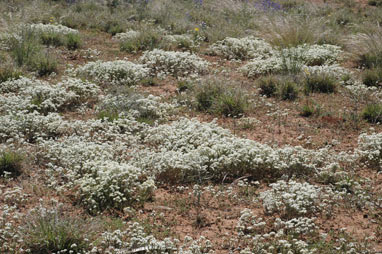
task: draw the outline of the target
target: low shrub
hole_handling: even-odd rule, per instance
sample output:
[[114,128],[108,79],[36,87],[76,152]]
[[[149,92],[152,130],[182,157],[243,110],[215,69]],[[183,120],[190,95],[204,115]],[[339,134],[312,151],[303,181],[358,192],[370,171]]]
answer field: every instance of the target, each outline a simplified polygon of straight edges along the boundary
[[336,79],[332,76],[327,74],[310,74],[312,75],[307,75],[305,79],[305,91],[308,93],[312,92],[327,93],[332,93],[336,91],[337,83]]
[[85,239],[90,236],[85,235],[85,221],[76,220],[63,214],[56,210],[49,210],[41,208],[33,210],[26,222],[23,233],[25,237],[24,243],[26,248],[30,250],[29,253],[35,254],[52,253],[59,253],[63,251],[70,253],[80,253],[88,249],[88,243]]
[[23,157],[18,153],[10,151],[4,151],[0,153],[0,176],[7,176],[16,177],[20,175],[21,173],[21,167],[22,169],[21,163],[23,159]]
[[267,97],[272,97],[276,95],[278,83],[280,81],[273,76],[265,76],[267,77],[262,77],[258,79],[257,83],[260,89],[260,93],[261,95],[265,95]]
[[298,98],[298,95],[299,91],[297,86],[296,83],[289,81],[285,81],[280,87],[280,91],[279,91],[281,99],[284,100],[288,100],[292,101]]
[[366,106],[362,113],[362,117],[366,120],[371,123],[381,123],[382,121],[382,104],[378,104],[374,103]]
[[0,83],[10,80],[19,79],[21,75],[21,72],[14,68],[6,66],[1,66],[0,69]]
[[31,63],[31,68],[38,73],[39,76],[44,76],[49,75],[54,72],[57,72],[57,63],[56,59],[49,54],[47,53],[41,53],[43,54],[36,55]]
[[240,89],[235,87],[229,86],[219,81],[210,81],[195,87],[193,92],[196,99],[196,108],[201,111],[205,111],[209,113],[233,117],[242,116],[248,108],[249,106],[247,95]]
[[67,36],[66,34],[65,43],[66,47],[70,50],[75,50],[79,48],[80,48],[81,44],[81,36],[80,38],[79,34],[68,34]]
[[147,29],[147,30],[139,32],[137,32],[136,36],[133,36],[129,38],[123,39],[120,44],[120,49],[121,51],[125,51],[130,53],[135,52],[142,50],[152,50],[155,48],[159,48],[162,40],[162,36],[164,36],[158,30],[154,29]]
[[362,75],[362,81],[365,85],[369,87],[374,86],[381,86],[382,84],[382,68],[377,68],[373,69],[365,70]]

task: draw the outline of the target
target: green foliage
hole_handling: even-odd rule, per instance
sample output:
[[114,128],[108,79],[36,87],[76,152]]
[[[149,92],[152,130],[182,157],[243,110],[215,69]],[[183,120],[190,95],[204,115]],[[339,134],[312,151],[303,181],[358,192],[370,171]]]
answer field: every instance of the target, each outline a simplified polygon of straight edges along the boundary
[[371,123],[382,123],[382,104],[378,104],[374,103],[366,106],[367,107],[363,110],[362,115],[363,119],[364,119]]
[[332,76],[327,74],[310,74],[312,75],[307,75],[304,82],[305,82],[305,89],[306,93],[316,92],[323,93],[332,93],[336,91],[337,83],[336,79]]
[[265,76],[267,77],[262,77],[258,79],[257,83],[260,89],[260,93],[261,95],[265,95],[267,97],[272,97],[276,95],[278,83],[279,83],[279,80],[273,76]]
[[19,154],[15,152],[9,151],[3,151],[0,155],[0,176],[10,175],[12,177],[16,177],[20,175],[21,173],[21,167],[22,169],[21,163],[23,159],[23,157]]
[[80,48],[81,44],[81,38],[79,34],[73,34],[71,33],[66,35],[65,42],[66,47],[70,50],[75,50],[79,48]]
[[369,87],[372,86],[381,86],[382,84],[382,68],[377,68],[373,69],[365,70],[362,75],[362,80],[365,85]]
[[20,77],[22,73],[14,68],[7,66],[0,66],[0,83],[9,80],[14,79],[18,79]]
[[140,50],[151,50],[155,48],[159,48],[162,39],[161,37],[162,35],[157,30],[148,28],[150,29],[140,31],[140,33],[136,37],[125,40],[120,43],[120,49],[121,51],[125,51],[130,53],[139,51]]
[[102,29],[103,31],[108,33],[114,36],[115,34],[124,32],[126,28],[123,26],[121,22],[114,20],[109,20],[103,25]]
[[12,38],[10,43],[10,47],[11,53],[15,60],[16,64],[20,67],[26,64],[30,64],[31,60],[38,54],[41,52],[41,47],[39,43],[38,39],[33,32],[29,29],[23,29],[21,34],[21,38]]
[[54,72],[57,72],[57,64],[56,60],[52,56],[47,53],[42,53],[34,57],[33,61],[31,63],[32,70],[36,71],[37,72],[39,76],[44,76],[49,75]]
[[359,65],[361,66],[369,69],[378,67],[382,67],[382,50],[378,49],[379,50],[375,49],[374,50],[370,50],[370,51],[364,54],[360,55],[360,59],[358,61]]
[[195,87],[194,91],[196,99],[196,105],[197,109],[201,111],[205,111],[209,113],[233,117],[241,116],[245,113],[249,106],[248,101],[248,97],[241,89],[231,86],[215,81],[210,81]]
[[49,46],[60,46],[64,44],[63,39],[61,34],[52,32],[41,32],[39,35],[39,36],[41,40],[42,44]]
[[321,114],[321,108],[319,104],[313,103],[310,101],[309,101],[305,104],[304,104],[301,110],[300,115],[304,117],[306,117],[317,116]]
[[63,216],[59,211],[47,211],[34,211],[27,222],[24,233],[25,237],[25,247],[31,251],[28,253],[37,254],[58,253],[61,251],[66,250],[67,252],[80,253],[88,248],[88,244],[85,240],[85,226],[84,222]]
[[297,86],[294,82],[290,81],[287,81],[281,85],[280,88],[280,96],[282,100],[288,100],[292,101],[298,98],[298,95],[299,91]]
[[115,120],[119,119],[119,113],[115,110],[103,110],[105,111],[100,111],[97,116],[99,118],[97,119],[102,119],[104,121],[106,120],[111,122]]

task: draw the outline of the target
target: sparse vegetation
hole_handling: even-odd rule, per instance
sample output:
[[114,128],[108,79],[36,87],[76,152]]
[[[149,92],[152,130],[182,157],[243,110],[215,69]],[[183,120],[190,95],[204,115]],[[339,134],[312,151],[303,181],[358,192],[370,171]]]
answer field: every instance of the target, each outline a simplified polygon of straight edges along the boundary
[[87,0],[0,0],[0,153],[0,254],[86,254],[149,253],[209,254],[218,253],[253,254],[303,254],[368,254],[381,252],[382,229],[380,225],[382,149],[382,38],[380,1],[338,0],[245,0],[183,0]]

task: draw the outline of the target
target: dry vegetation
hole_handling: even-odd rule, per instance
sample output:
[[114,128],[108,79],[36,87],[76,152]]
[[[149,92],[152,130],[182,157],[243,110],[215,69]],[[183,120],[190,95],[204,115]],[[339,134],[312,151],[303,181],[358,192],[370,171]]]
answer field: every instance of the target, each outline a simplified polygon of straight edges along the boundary
[[177,0],[0,0],[0,156],[0,253],[65,254],[185,253],[324,254],[382,253],[382,32],[381,27],[382,1],[322,0]]

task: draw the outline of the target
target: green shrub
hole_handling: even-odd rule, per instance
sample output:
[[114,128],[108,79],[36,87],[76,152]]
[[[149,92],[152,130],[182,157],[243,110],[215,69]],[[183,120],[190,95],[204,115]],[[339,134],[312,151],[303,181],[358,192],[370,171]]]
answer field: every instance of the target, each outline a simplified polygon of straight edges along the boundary
[[64,44],[62,35],[58,33],[50,32],[43,32],[39,34],[39,36],[41,40],[42,44],[49,46],[60,46]]
[[178,82],[177,87],[178,92],[181,93],[190,89],[192,89],[192,85],[193,86],[191,82],[184,80],[182,80]]
[[11,79],[18,79],[21,75],[22,73],[19,71],[14,69],[14,68],[7,66],[3,66],[1,67],[0,68],[0,83]]
[[139,51],[140,50],[151,50],[155,48],[160,48],[160,44],[162,39],[160,33],[154,29],[149,29],[141,31],[140,32],[138,36],[122,41],[120,44],[120,49],[121,51],[125,51],[130,53]]
[[34,254],[38,254],[59,253],[62,251],[66,250],[65,253],[80,253],[88,249],[88,244],[85,238],[85,223],[79,220],[75,220],[70,217],[66,217],[56,210],[51,210],[39,209],[42,211],[36,210],[31,214],[26,222],[26,225],[23,233],[25,237],[24,242],[26,248],[30,250],[29,253]]
[[65,40],[65,44],[67,48],[67,49],[71,50],[75,50],[79,48],[80,48],[81,44],[81,39],[79,34],[75,34],[69,33],[71,34],[67,34]]
[[105,111],[100,111],[97,116],[99,118],[97,119],[102,119],[103,121],[107,121],[106,120],[111,122],[115,120],[119,119],[119,113],[115,110],[103,110]]
[[210,81],[195,88],[196,105],[197,109],[201,111],[205,111],[209,113],[227,116],[233,117],[242,116],[246,111],[248,107],[248,100],[247,96],[241,89],[223,84],[216,81]]
[[366,106],[367,107],[363,110],[362,115],[363,119],[364,119],[371,123],[382,123],[382,104],[378,104],[374,103]]
[[41,47],[39,43],[38,39],[32,31],[28,29],[24,29],[21,34],[21,38],[20,39],[14,38],[11,39],[10,47],[11,53],[15,60],[16,64],[20,67],[26,64],[29,64],[34,57],[41,52]]
[[279,80],[273,76],[266,76],[268,77],[263,77],[259,78],[257,82],[258,86],[260,89],[260,93],[261,95],[265,95],[267,97],[272,97],[276,95],[278,83],[279,83]]
[[118,33],[121,33],[125,31],[125,29],[121,23],[117,21],[107,21],[104,25],[102,29],[103,31],[108,33],[112,35],[113,36]]
[[320,115],[321,111],[321,109],[320,105],[316,104],[314,106],[314,104],[309,102],[304,105],[301,110],[300,115],[304,117],[309,117],[315,115],[317,116]]
[[5,151],[1,153],[0,154],[0,176],[10,175],[12,177],[16,177],[20,175],[21,173],[21,167],[22,169],[21,163],[23,159],[21,155],[15,152],[9,152]]
[[382,84],[382,68],[377,68],[375,69],[365,70],[362,75],[362,80],[365,85],[369,87],[372,86],[381,86]]
[[57,64],[56,60],[52,56],[47,53],[42,53],[35,57],[33,61],[31,63],[32,67],[31,65],[32,70],[37,72],[39,76],[44,76],[49,75],[54,72],[57,72]]
[[325,74],[311,74],[313,75],[308,75],[305,80],[305,91],[308,93],[312,92],[327,93],[332,93],[336,91],[337,83],[336,79],[333,76]]
[[205,84],[202,84],[196,88],[195,94],[197,105],[197,109],[200,111],[207,111],[211,108],[213,104],[216,99],[217,98],[223,94],[223,87],[222,87],[217,84],[212,82],[209,82]]
[[297,85],[293,82],[289,81],[287,81],[281,85],[280,88],[280,96],[282,100],[290,100],[292,101],[298,98],[298,93],[299,93]]

